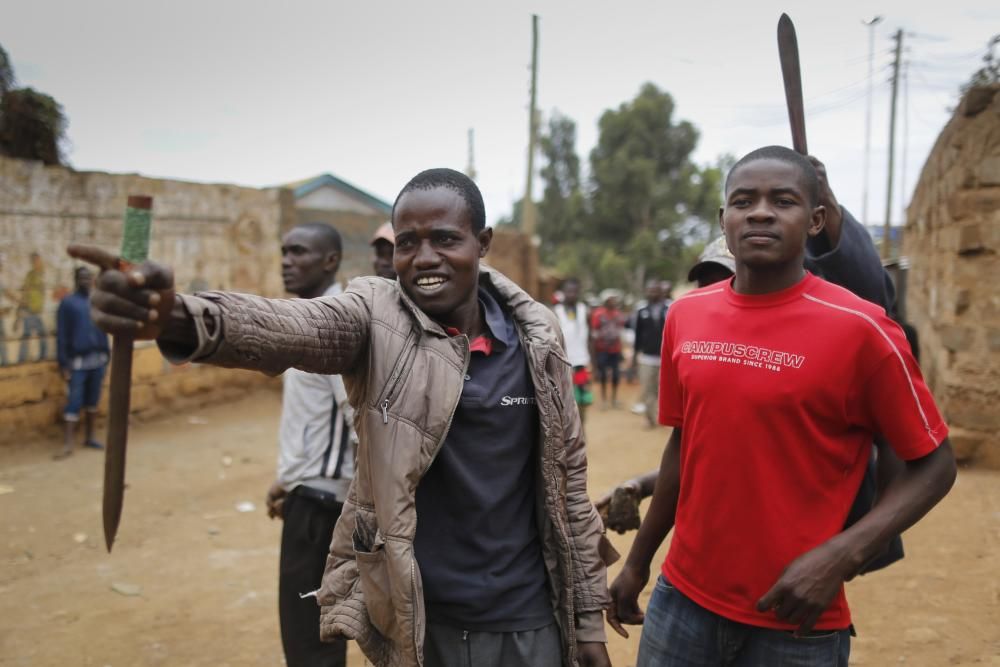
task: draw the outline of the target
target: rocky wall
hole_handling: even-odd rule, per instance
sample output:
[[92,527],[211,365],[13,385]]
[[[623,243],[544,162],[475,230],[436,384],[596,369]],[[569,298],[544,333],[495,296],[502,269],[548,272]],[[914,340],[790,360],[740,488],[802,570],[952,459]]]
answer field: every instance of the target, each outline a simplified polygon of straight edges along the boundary
[[908,211],[903,253],[910,261],[907,313],[919,331],[923,371],[952,430],[951,439],[960,460],[1000,470],[1000,281],[1000,145],[1000,85],[970,90],[963,99],[951,120],[942,132],[923,169]]

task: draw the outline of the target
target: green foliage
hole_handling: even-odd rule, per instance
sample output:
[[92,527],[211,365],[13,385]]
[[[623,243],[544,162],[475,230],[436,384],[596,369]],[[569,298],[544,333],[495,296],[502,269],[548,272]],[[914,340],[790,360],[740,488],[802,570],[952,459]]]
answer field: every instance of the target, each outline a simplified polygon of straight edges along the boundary
[[22,159],[39,160],[48,165],[62,164],[63,158],[61,148],[67,123],[61,106],[52,97],[31,88],[14,88],[16,81],[11,61],[6,51],[0,46],[0,154]]
[[687,121],[675,122],[673,97],[646,83],[634,99],[604,113],[599,120],[599,141],[590,156],[591,177],[587,188],[582,185],[580,162],[575,150],[576,127],[573,121],[557,113],[551,118],[540,145],[546,163],[540,172],[545,185],[542,200],[539,204],[542,259],[564,275],[577,275],[587,288],[623,287],[638,293],[647,275],[675,279],[685,276],[693,245],[698,247],[710,238],[717,216],[726,162],[709,167],[699,167],[690,158],[698,139],[698,131]]
[[0,98],[16,85],[16,80],[12,63],[6,51],[0,45]]
[[15,158],[40,160],[47,165],[57,165],[62,163],[62,156],[59,144],[63,137],[66,123],[61,107],[52,97],[29,88],[9,90],[0,101],[0,153]]
[[539,223],[538,229],[541,240],[541,253],[544,261],[555,260],[555,251],[560,245],[571,241],[584,232],[585,199],[581,190],[580,161],[575,149],[576,127],[572,120],[556,112],[549,121],[547,131],[540,137],[540,147],[545,163],[539,172],[544,182],[543,197],[538,205]]
[[996,57],[995,50],[1000,43],[1000,33],[992,37],[987,44],[987,49],[982,59],[984,64],[980,69],[973,73],[969,80],[961,89],[963,94],[972,88],[1000,83],[1000,58]]

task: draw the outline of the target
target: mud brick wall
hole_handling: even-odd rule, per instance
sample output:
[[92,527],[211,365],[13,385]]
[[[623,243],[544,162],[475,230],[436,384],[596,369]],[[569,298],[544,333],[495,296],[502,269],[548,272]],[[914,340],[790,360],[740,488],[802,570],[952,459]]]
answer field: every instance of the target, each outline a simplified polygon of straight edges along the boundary
[[[0,285],[17,294],[30,263],[30,253],[38,253],[44,266],[45,305],[41,316],[49,334],[45,360],[37,361],[40,350],[37,339],[30,342],[27,364],[17,364],[19,345],[11,297],[0,297],[0,312],[7,338],[5,350],[8,365],[0,367],[0,444],[56,430],[65,400],[65,388],[55,364],[55,312],[60,298],[72,288],[74,261],[64,253],[68,242],[96,244],[117,252],[120,242],[126,197],[130,194],[146,194],[154,198],[151,256],[174,267],[177,288],[185,292],[212,289],[233,290],[270,296],[283,296],[280,274],[280,230],[296,217],[292,192],[285,189],[256,189],[220,184],[200,184],[122,174],[87,172],[0,157]],[[262,375],[200,366],[170,367],[154,347],[147,344],[136,351],[132,405],[134,415],[151,416],[189,404],[223,400],[247,390],[250,386],[275,382]]]
[[1000,470],[1000,274],[1000,85],[969,90],[940,136],[923,169],[908,212],[903,253],[911,259],[907,313],[919,330],[923,370],[952,430],[952,441],[960,460]]

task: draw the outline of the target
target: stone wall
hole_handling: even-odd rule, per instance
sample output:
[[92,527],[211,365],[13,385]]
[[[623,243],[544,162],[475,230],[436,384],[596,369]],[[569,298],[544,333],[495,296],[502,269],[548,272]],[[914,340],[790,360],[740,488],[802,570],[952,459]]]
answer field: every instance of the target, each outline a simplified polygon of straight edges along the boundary
[[[296,216],[291,191],[284,189],[257,189],[215,184],[202,184],[147,178],[138,175],[84,172],[0,157],[0,283],[16,297],[33,253],[39,254],[44,270],[45,303],[42,315],[47,332],[53,331],[58,300],[71,289],[74,263],[64,252],[68,242],[92,243],[114,251],[119,247],[126,196],[143,193],[154,198],[151,256],[174,267],[179,291],[225,289],[281,297],[279,231]],[[151,415],[190,401],[222,400],[231,392],[244,391],[249,384],[269,382],[264,376],[195,366],[172,368],[161,359],[154,346],[137,350],[133,410],[138,414]],[[30,431],[43,431],[55,427],[66,396],[54,362],[54,340],[48,339],[46,361],[0,367],[0,442],[23,437]],[[0,296],[0,315],[7,333],[6,358],[17,361],[18,345],[11,294]],[[28,350],[31,362],[38,358],[39,341],[32,340]]]
[[1000,169],[1000,86],[974,89],[965,96],[950,123],[945,127],[924,167],[909,209],[904,239],[904,253],[910,260],[907,314],[919,330],[923,370],[952,430],[951,438],[960,460],[1000,469],[1000,281]]

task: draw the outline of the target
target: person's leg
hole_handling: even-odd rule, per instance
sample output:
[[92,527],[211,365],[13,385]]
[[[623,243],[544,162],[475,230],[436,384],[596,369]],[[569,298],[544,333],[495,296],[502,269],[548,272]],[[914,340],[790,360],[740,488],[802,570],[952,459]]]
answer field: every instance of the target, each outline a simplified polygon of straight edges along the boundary
[[2,313],[0,313],[0,366],[4,366],[8,364],[7,349],[7,339],[3,317]]
[[86,371],[72,370],[70,376],[67,394],[67,403],[64,413],[65,426],[63,448],[54,458],[61,459],[72,454],[74,443],[77,423],[79,422],[80,414],[84,401],[84,388],[86,380]]
[[504,633],[471,633],[473,665],[488,667],[532,667],[544,665],[562,665],[562,644],[558,626],[554,622],[543,628],[527,631]]
[[849,630],[832,631],[815,631],[805,636],[796,638],[791,631],[754,628],[747,634],[747,639],[735,663],[735,667],[847,667],[850,650],[850,637]]
[[87,371],[84,393],[83,409],[85,428],[85,437],[84,446],[95,449],[103,449],[103,445],[95,439],[94,431],[96,419],[97,407],[100,399],[101,389],[105,371],[105,366]]
[[648,425],[651,427],[656,426],[658,410],[657,395],[658,390],[657,388],[659,372],[659,367],[643,364],[639,364],[638,369],[641,391],[641,395],[640,399],[645,408],[644,414]]
[[426,623],[424,650],[424,667],[481,667],[471,662],[471,646],[468,640],[470,633],[461,629],[434,623]]
[[35,322],[36,332],[39,337],[39,355],[38,360],[41,361],[47,359],[47,340],[44,325],[40,315],[35,315]]
[[23,363],[27,361],[28,351],[28,346],[30,335],[29,316],[24,316],[21,321],[22,331],[18,355],[18,363]]
[[612,405],[614,408],[618,408],[617,394],[620,381],[620,366],[622,357],[621,353],[609,354],[609,362],[611,375],[612,393]]
[[636,665],[640,667],[720,667],[722,663],[719,647],[720,617],[699,606],[671,586],[661,575],[657,581],[646,612],[642,628]]
[[607,353],[597,351],[595,361],[598,380],[601,388],[601,398],[603,407],[607,407],[607,392],[608,368]]
[[285,499],[279,569],[279,616],[282,641],[287,667],[344,667],[346,663],[346,642],[342,640],[328,643],[321,642],[319,635],[319,607],[313,598],[299,598],[300,593],[315,591],[320,585],[334,526],[341,510],[327,507],[293,492]]

